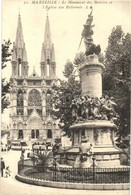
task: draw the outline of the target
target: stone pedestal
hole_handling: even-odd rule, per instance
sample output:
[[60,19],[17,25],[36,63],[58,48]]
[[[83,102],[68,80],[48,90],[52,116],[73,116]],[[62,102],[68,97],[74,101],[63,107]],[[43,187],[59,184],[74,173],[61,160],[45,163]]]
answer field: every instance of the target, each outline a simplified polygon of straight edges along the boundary
[[87,94],[91,96],[92,97],[101,97],[102,95],[102,72],[104,68],[104,65],[98,61],[98,56],[94,54],[92,55],[86,56],[86,59],[84,64],[83,64],[79,67],[81,83],[82,87],[82,95]]
[[[79,146],[81,142],[82,138],[82,136],[89,137],[89,142],[92,144],[93,148],[93,156],[94,154],[96,160],[95,161],[96,166],[104,168],[105,167],[115,167],[120,166],[119,154],[122,152],[115,146],[114,139],[114,133],[116,129],[116,125],[112,122],[108,120],[101,120],[101,118],[97,118],[93,117],[95,119],[91,119],[87,117],[83,121],[76,123],[70,127],[70,128],[72,136],[72,143],[73,147],[66,152],[67,160],[67,164],[73,166],[79,166],[79,159],[77,159],[79,154]],[[97,55],[93,54],[92,55],[86,56],[85,62],[79,67],[80,75],[82,90],[82,95],[88,95],[92,98],[95,97],[100,98],[102,95],[102,72],[104,68],[103,64],[99,62],[98,57]],[[82,163],[82,168],[89,167],[90,162],[88,158],[87,162]]]
[[[71,125],[72,139],[73,147],[69,150],[68,150],[66,154],[67,156],[67,163],[70,165],[74,166],[75,158],[76,160],[78,153],[79,155],[79,144],[81,143],[82,135],[84,134],[89,137],[90,142],[93,146],[93,153],[95,157],[95,164],[99,167],[113,167],[120,166],[120,164],[119,155],[122,151],[115,146],[114,139],[114,132],[116,129],[116,128],[115,124],[105,120],[93,120],[91,121],[85,122],[76,124],[72,126]],[[86,165],[86,163],[84,163],[84,169]]]

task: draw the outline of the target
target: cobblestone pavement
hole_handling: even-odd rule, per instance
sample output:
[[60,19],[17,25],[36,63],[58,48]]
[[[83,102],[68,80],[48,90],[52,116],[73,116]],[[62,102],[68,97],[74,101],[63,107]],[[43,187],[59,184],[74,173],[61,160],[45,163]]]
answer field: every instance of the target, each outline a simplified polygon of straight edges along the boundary
[[108,190],[104,191],[98,190],[76,190],[64,189],[52,188],[37,186],[27,184],[20,182],[15,179],[15,176],[17,172],[17,163],[20,157],[20,151],[11,151],[7,152],[3,152],[1,156],[4,158],[6,166],[9,166],[12,173],[11,177],[5,178],[6,177],[1,178],[0,185],[0,195],[54,195],[60,194],[59,195],[100,195],[129,195],[129,191],[127,190],[122,190],[116,191]]

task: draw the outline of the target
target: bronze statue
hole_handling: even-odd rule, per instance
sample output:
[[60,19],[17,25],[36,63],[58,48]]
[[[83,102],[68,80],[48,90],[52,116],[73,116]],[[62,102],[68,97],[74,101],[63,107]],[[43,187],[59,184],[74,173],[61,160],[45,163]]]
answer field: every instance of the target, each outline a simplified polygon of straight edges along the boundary
[[92,35],[94,34],[93,29],[93,27],[96,25],[92,25],[93,20],[93,16],[92,14],[93,10],[91,6],[90,9],[91,7],[91,12],[88,16],[86,23],[84,26],[84,28],[81,34],[82,37],[81,40],[79,47],[80,47],[82,40],[83,38],[84,40],[84,42],[86,50],[85,55],[87,56],[93,54],[99,55],[101,51],[100,45],[98,45],[96,46],[93,42],[93,40]]

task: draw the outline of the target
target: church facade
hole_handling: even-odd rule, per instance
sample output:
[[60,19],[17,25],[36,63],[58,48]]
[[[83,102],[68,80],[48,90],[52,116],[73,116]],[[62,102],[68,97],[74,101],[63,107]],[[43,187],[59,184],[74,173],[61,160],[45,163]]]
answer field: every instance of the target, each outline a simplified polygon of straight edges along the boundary
[[29,77],[28,73],[29,67],[28,65],[27,54],[23,34],[21,17],[19,13],[18,19],[18,23],[16,35],[16,39],[13,45],[12,62],[11,60],[12,66],[11,86],[10,97],[10,137],[12,140],[17,139],[21,140],[32,141],[37,139],[52,140],[56,138],[61,136],[61,131],[58,126],[58,122],[51,116],[52,104],[51,100],[52,92],[52,86],[57,83],[55,55],[54,46],[52,43],[50,29],[49,18],[47,15],[45,29],[44,41],[42,45],[41,56],[41,60],[40,65],[41,75],[39,76],[34,69],[32,74]]

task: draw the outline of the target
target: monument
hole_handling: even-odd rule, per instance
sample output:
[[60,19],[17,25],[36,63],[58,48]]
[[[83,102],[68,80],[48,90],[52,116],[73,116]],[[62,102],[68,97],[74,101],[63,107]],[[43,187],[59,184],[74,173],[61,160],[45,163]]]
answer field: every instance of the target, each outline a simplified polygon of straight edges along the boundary
[[[115,132],[117,129],[117,125],[119,117],[117,113],[117,105],[113,97],[103,96],[102,93],[102,72],[104,69],[104,65],[99,62],[100,45],[96,46],[93,42],[93,31],[92,29],[94,25],[92,25],[93,20],[92,11],[90,12],[82,33],[82,38],[84,41],[86,49],[84,62],[79,67],[82,91],[81,95],[79,97],[75,97],[70,104],[70,107],[74,123],[70,127],[72,146],[70,149],[61,148],[61,144],[59,139],[56,139],[52,151],[44,151],[38,150],[37,163],[29,166],[30,159],[24,161],[24,166],[22,159],[18,164],[18,173],[16,177],[19,180],[35,185],[47,186],[63,188],[79,189],[119,189],[126,189],[129,182],[129,166],[120,165],[119,154],[122,152],[115,146],[114,137]],[[119,182],[123,185],[118,185]],[[123,183],[127,184],[124,187]]]
[[91,10],[81,35],[84,40],[85,48],[86,48],[85,55],[85,59],[84,63],[79,66],[80,77],[81,81],[82,92],[81,97],[77,98],[72,101],[72,115],[76,119],[74,123],[70,128],[71,132],[72,145],[73,147],[66,152],[67,164],[76,167],[80,167],[80,166],[77,160],[78,156],[80,152],[81,143],[83,136],[88,137],[89,141],[92,146],[92,154],[91,154],[87,156],[87,159],[81,167],[90,167],[92,163],[87,163],[87,162],[93,153],[95,157],[95,163],[97,167],[115,167],[120,165],[119,155],[121,151],[115,146],[114,139],[114,135],[117,128],[116,124],[118,119],[118,115],[116,111],[117,106],[115,102],[113,97],[109,98],[108,96],[102,96],[102,73],[105,68],[103,64],[99,62],[99,57],[101,50],[100,45],[96,46],[93,42],[93,37],[92,39],[93,32],[92,27],[93,29],[94,25],[92,25],[93,19],[92,10]]

